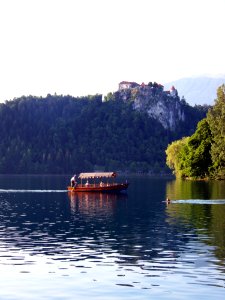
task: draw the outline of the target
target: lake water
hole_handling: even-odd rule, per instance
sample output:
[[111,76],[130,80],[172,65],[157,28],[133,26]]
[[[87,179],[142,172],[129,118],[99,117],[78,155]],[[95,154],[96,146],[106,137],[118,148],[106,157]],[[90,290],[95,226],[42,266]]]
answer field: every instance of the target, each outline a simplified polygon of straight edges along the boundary
[[[72,299],[130,299],[224,299],[225,295],[225,182],[200,182],[182,181],[164,178],[136,177],[127,178],[131,184],[126,194],[83,194],[69,195],[66,190],[70,176],[0,176],[0,299],[39,299]],[[167,205],[165,201],[167,195],[173,201]]]

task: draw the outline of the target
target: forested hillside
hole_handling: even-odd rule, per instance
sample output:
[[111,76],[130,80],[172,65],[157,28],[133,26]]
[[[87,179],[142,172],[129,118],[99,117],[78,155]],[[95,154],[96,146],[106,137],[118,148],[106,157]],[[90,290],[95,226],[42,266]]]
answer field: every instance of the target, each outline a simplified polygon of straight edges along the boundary
[[131,102],[108,97],[107,101],[102,102],[101,95],[78,98],[67,96],[48,95],[46,98],[30,97],[23,97],[0,104],[0,173],[70,173],[83,171],[104,170],[158,173],[168,171],[165,162],[165,149],[170,142],[183,136],[193,134],[198,121],[205,117],[206,107],[190,107],[183,100],[182,104],[186,117],[186,121],[180,123],[175,131],[166,130],[157,120],[149,117],[146,112],[135,111]]

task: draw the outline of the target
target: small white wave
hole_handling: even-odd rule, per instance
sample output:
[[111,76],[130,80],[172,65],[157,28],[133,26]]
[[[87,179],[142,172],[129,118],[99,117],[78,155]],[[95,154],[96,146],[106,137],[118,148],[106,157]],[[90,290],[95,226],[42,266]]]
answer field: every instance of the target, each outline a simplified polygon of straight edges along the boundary
[[184,200],[172,200],[171,203],[178,204],[225,204],[225,199],[207,199],[209,200],[205,199],[186,199]]
[[17,189],[0,189],[0,193],[63,193],[68,191],[66,190],[39,190]]

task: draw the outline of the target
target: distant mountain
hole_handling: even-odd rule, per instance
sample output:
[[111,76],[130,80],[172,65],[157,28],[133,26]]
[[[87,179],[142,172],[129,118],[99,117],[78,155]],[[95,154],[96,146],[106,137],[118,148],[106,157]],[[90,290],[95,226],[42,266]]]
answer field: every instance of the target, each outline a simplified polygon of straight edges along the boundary
[[213,105],[215,100],[217,96],[217,91],[218,87],[225,83],[225,75],[224,75],[220,77],[201,77],[185,78],[164,84],[164,89],[166,90],[171,88],[171,86],[175,86],[175,87],[178,91],[178,93],[180,97],[184,96],[185,100],[191,105],[205,105],[203,104]]

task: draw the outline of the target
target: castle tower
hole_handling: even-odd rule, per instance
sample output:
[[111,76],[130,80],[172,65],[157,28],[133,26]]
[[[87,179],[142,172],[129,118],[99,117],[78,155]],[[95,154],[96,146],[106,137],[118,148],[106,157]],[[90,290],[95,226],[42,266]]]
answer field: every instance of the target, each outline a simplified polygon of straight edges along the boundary
[[170,90],[170,95],[173,97],[177,97],[178,95],[178,93],[174,86],[172,86]]

